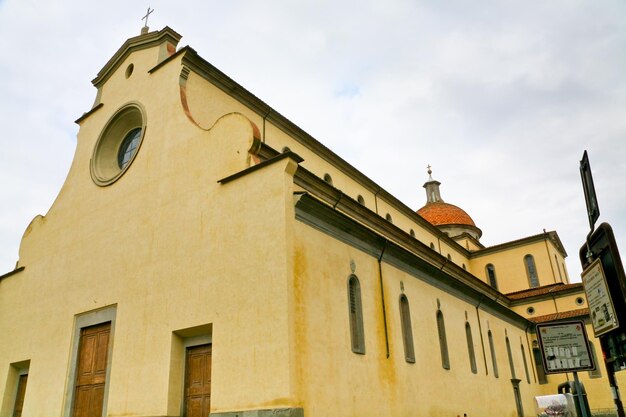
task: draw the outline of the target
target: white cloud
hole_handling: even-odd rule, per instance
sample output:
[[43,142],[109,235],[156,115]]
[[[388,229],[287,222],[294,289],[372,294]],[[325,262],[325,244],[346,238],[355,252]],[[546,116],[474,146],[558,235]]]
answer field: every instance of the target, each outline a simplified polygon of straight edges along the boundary
[[[613,224],[619,243],[626,252],[626,123],[623,113],[626,103],[626,7],[622,2],[528,1],[441,2],[437,1],[298,1],[189,1],[179,4],[161,0],[152,2],[151,29],[168,25],[184,36],[181,45],[190,44],[201,55],[415,209],[425,202],[421,184],[426,180],[425,165],[432,164],[445,200],[465,208],[483,230],[483,242],[493,244],[537,233],[544,228],[558,230],[569,254],[568,269],[573,276],[580,270],[576,254],[588,230],[577,164],[585,148],[590,152],[603,219]],[[72,121],[90,108],[96,92],[89,82],[127,37],[138,35],[145,3],[111,0],[104,8],[101,2],[62,0],[45,3],[21,0],[0,2],[0,36],[6,40],[0,60],[0,123],[3,127],[0,158],[0,274],[13,268],[21,235],[31,218],[47,211],[61,186],[72,159],[77,128]]]

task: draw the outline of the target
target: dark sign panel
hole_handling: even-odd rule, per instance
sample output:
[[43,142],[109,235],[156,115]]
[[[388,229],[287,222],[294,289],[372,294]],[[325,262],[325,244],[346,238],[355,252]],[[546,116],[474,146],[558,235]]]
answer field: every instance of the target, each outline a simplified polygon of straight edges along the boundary
[[586,149],[580,162],[580,172],[583,185],[588,217],[591,229],[593,230],[595,223],[599,217],[600,213],[597,200],[593,179],[588,157]]

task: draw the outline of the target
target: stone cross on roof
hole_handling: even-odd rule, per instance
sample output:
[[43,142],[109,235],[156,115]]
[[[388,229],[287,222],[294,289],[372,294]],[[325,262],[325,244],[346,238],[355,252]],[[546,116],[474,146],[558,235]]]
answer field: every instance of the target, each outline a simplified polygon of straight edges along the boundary
[[148,7],[146,15],[144,17],[143,16],[141,20],[145,20],[145,23],[141,30],[141,34],[144,34],[148,32],[149,31],[148,22],[149,15],[155,10]]

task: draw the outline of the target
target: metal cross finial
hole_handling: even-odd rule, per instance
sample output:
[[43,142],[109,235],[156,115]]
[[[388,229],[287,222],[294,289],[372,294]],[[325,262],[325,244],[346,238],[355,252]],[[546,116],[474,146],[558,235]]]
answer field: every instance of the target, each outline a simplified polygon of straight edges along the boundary
[[429,175],[429,180],[432,180],[432,168],[429,164],[427,167],[427,172]]
[[148,7],[146,15],[144,17],[143,16],[141,20],[145,20],[145,23],[144,28],[148,29],[148,21],[149,15],[155,10]]

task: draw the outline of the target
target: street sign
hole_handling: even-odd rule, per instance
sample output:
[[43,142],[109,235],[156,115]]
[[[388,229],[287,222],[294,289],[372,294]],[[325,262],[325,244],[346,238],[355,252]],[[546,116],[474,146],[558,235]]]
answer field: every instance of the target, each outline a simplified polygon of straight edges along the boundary
[[[583,284],[585,284],[585,276],[598,286],[599,277],[597,273],[597,267],[593,264],[599,260],[601,264],[602,275],[604,276],[609,299],[610,297],[613,308],[615,317],[626,318],[626,278],[618,248],[611,226],[606,223],[602,223],[598,227],[579,250],[579,255],[583,271]],[[588,302],[592,303],[586,284],[585,289],[587,293]],[[594,312],[590,304],[590,315]],[[608,317],[611,315],[610,309]],[[601,330],[601,334],[606,333]]]
[[580,162],[580,173],[583,185],[584,192],[588,216],[591,230],[593,230],[595,223],[599,217],[600,213],[591,170],[587,153],[586,149]]
[[612,300],[611,295],[602,266],[601,259],[596,259],[591,265],[582,272],[582,281],[585,291],[587,299],[591,321],[595,338],[619,327],[619,323]]
[[594,370],[596,366],[593,360],[588,343],[588,339],[583,321],[572,321],[568,322],[546,323],[537,325],[537,335],[545,367],[545,373],[550,374]]

